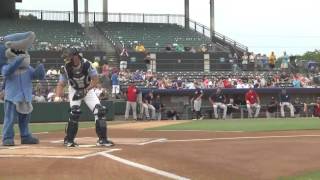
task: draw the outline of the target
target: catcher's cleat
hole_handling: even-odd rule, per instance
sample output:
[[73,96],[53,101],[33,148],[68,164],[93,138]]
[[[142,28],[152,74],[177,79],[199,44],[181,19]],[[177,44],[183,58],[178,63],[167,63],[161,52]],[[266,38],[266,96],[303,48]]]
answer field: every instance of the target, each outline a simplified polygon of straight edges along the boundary
[[73,141],[68,141],[67,136],[64,138],[63,144],[64,146],[69,147],[75,147],[79,145]]
[[73,141],[71,142],[67,142],[63,144],[67,147],[78,147],[79,145]]
[[114,143],[112,141],[105,139],[100,139],[98,140],[96,145],[99,146],[109,147],[114,146]]

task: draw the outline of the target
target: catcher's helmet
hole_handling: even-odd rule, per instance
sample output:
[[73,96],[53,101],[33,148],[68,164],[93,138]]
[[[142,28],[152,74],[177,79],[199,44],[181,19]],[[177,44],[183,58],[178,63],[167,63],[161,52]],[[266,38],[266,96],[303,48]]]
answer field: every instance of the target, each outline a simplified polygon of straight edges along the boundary
[[68,48],[70,49],[66,49],[65,52],[64,50],[61,57],[64,59],[65,64],[67,64],[71,62],[72,58],[72,56],[80,56],[80,55],[79,51],[75,48]]

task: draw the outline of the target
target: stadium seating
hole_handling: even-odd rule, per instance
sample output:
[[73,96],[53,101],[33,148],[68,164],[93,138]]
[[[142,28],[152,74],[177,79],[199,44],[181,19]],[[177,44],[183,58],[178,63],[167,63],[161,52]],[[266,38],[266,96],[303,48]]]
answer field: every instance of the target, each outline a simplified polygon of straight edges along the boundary
[[84,48],[92,45],[92,42],[85,36],[82,28],[80,24],[76,24],[65,21],[51,21],[29,20],[24,20],[18,19],[14,20],[10,19],[0,19],[1,24],[0,29],[1,35],[19,32],[28,31],[34,31],[37,36],[35,47],[38,50],[49,50],[45,48],[61,47],[76,46]]
[[210,44],[210,39],[194,31],[185,29],[179,25],[173,24],[147,23],[126,23],[111,22],[107,23],[98,23],[97,27],[105,33],[108,38],[115,42],[123,44],[127,47],[134,47],[134,45],[142,42],[148,51],[157,51],[162,48],[162,49],[169,44],[177,44],[182,45],[185,47],[193,47],[198,48],[202,44]]

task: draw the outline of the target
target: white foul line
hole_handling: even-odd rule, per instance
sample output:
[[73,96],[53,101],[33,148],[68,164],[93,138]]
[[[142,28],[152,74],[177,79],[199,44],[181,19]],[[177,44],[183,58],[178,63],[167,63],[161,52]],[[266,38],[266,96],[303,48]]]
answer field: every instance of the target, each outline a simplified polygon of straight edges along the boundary
[[153,143],[166,141],[168,139],[163,138],[161,139],[157,139],[145,142],[137,144],[140,145],[144,145]]
[[191,180],[188,178],[184,177],[168,172],[161,170],[156,169],[145,165],[133,162],[116,156],[102,152],[100,153],[99,154],[103,156],[119,162],[127,165],[133,167],[138,168],[151,173],[160,175],[171,179],[180,180]]
[[242,133],[246,131],[220,131],[204,130],[144,130],[147,131],[152,131],[167,132],[205,132],[220,133]]
[[189,139],[175,140],[171,140],[161,141],[164,142],[186,142],[203,141],[210,141],[227,140],[233,140],[250,139],[267,139],[284,138],[291,138],[308,137],[320,137],[320,135],[295,135],[289,136],[290,135],[286,136],[267,136],[245,137],[237,137],[221,138],[217,138],[199,139]]

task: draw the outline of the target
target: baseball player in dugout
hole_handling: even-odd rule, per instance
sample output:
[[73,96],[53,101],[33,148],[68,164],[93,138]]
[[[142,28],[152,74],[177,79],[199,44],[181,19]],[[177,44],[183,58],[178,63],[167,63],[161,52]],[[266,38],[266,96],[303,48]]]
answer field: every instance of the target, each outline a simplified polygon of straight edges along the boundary
[[248,117],[251,118],[253,117],[252,114],[254,112],[254,108],[256,112],[255,111],[254,118],[257,118],[259,116],[260,108],[261,108],[260,103],[260,99],[258,95],[254,89],[250,88],[249,87],[249,91],[245,94],[245,98],[247,106],[248,113]]
[[109,147],[114,145],[113,141],[108,140],[107,136],[106,111],[106,107],[102,106],[97,96],[94,92],[93,89],[99,81],[97,71],[92,66],[90,62],[80,56],[78,50],[74,48],[72,48],[63,53],[63,57],[65,61],[65,66],[61,67],[61,72],[58,84],[56,90],[56,98],[60,99],[63,95],[63,89],[66,84],[68,84],[68,93],[70,105],[70,114],[66,129],[66,135],[64,139],[64,145],[67,147],[74,147],[78,146],[74,140],[76,136],[78,129],[78,123],[81,113],[80,107],[83,100],[92,112],[93,112],[95,120],[95,125],[96,133],[98,137],[97,146],[104,146]]

